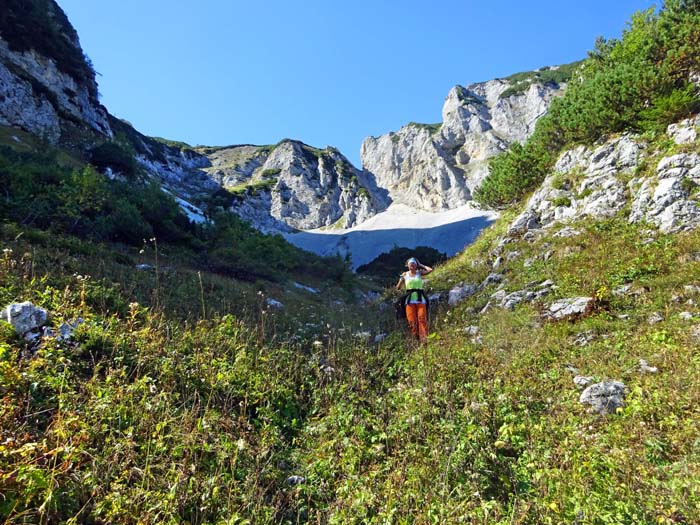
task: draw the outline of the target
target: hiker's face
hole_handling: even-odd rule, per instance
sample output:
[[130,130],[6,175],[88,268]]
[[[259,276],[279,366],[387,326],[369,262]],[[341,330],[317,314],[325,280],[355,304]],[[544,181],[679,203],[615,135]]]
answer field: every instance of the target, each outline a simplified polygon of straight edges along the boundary
[[409,269],[409,270],[414,271],[417,269],[417,263],[412,261],[411,263],[410,261],[408,265]]

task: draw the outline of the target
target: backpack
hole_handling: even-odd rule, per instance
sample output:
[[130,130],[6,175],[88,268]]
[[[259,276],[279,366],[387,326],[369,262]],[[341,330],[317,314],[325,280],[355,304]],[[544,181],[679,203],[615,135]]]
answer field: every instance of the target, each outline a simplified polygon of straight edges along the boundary
[[396,312],[396,320],[406,319],[406,305],[409,298],[413,292],[418,293],[419,299],[424,299],[426,306],[426,313],[429,319],[430,301],[422,289],[409,289],[411,290],[406,290],[406,294],[395,301],[394,305]]

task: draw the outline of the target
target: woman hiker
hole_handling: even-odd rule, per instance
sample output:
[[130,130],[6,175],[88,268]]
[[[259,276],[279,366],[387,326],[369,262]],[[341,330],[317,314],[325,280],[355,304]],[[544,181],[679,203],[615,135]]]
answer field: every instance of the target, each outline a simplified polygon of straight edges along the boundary
[[428,331],[427,310],[427,300],[423,292],[423,281],[422,277],[431,273],[433,269],[420,263],[417,259],[412,257],[407,260],[406,264],[408,271],[402,273],[396,287],[397,291],[403,287],[407,290],[407,295],[405,299],[406,311],[406,316],[412,335],[422,343],[427,342]]

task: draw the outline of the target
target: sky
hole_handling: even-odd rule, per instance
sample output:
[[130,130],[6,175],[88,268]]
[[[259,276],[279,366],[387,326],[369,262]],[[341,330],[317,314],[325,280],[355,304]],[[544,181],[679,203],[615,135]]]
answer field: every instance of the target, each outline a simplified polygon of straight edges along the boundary
[[196,145],[273,144],[289,137],[319,148],[335,146],[359,168],[362,139],[395,131],[409,122],[439,123],[445,97],[453,86],[481,82],[545,66],[564,64],[585,58],[599,36],[619,39],[633,12],[660,6],[660,2],[637,0],[506,0],[498,1],[446,0],[435,2],[411,0],[291,1],[189,0],[57,0],[78,32],[83,50],[95,66],[101,101],[114,116],[127,120],[140,132]]

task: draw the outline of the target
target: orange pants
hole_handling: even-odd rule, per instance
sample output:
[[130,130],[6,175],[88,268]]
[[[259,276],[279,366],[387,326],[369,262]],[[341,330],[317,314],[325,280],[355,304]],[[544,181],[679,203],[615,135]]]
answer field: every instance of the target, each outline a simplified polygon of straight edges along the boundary
[[414,337],[422,342],[426,342],[428,333],[427,310],[425,304],[408,304],[406,307],[406,314],[411,333]]

